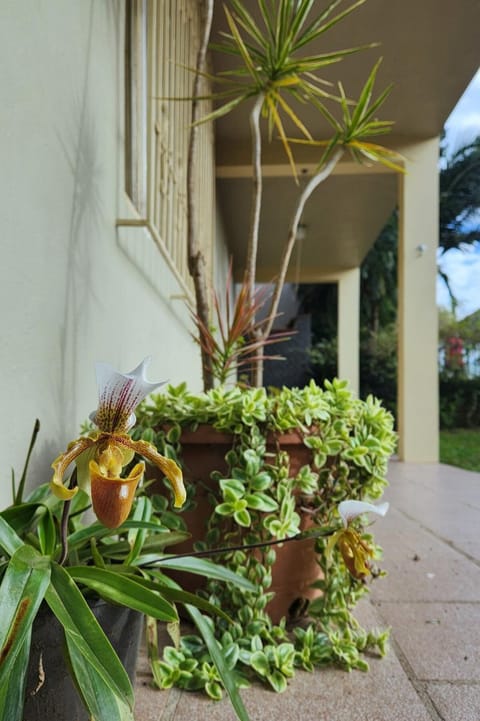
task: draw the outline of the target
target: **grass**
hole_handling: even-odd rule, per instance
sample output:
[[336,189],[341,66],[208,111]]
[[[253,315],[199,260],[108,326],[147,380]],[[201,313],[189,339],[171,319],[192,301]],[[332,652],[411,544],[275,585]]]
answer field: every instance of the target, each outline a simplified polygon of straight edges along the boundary
[[440,431],[440,462],[462,468],[467,470],[480,471],[480,429],[457,429],[446,431]]

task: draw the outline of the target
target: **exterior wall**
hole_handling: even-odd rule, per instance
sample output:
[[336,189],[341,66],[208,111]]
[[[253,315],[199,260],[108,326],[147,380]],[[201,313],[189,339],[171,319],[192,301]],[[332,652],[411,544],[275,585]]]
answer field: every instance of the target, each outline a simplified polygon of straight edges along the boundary
[[189,320],[177,281],[147,235],[138,246],[138,229],[115,229],[115,220],[128,212],[123,179],[123,61],[124,3],[93,0],[50,0],[46,2],[3,0],[0,10],[2,112],[0,195],[2,225],[0,279],[1,336],[0,353],[2,408],[0,424],[0,505],[10,501],[10,468],[15,467],[19,478],[34,419],[38,416],[42,425],[29,477],[37,483],[50,480],[50,463],[69,439],[77,437],[79,425],[96,406],[95,360],[105,360],[124,371],[132,369],[145,355],[152,355],[151,380],[166,378],[174,384],[186,380],[199,390],[201,378],[199,357],[189,334]]

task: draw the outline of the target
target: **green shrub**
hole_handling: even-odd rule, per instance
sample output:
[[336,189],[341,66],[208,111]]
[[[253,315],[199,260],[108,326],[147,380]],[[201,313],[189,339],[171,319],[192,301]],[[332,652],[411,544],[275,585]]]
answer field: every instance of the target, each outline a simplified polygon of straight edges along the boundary
[[447,376],[443,373],[440,377],[440,427],[443,429],[480,427],[480,377],[468,379],[462,376]]

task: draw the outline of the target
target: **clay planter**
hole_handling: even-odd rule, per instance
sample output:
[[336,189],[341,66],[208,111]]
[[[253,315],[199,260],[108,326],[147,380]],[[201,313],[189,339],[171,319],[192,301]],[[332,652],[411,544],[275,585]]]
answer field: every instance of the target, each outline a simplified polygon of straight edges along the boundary
[[[171,548],[171,553],[182,553],[191,551],[195,541],[204,539],[212,507],[207,496],[214,485],[210,477],[213,470],[226,475],[228,470],[224,455],[232,448],[234,436],[216,431],[212,426],[200,425],[196,431],[183,431],[181,438],[183,471],[186,481],[195,484],[196,490],[195,500],[197,505],[195,509],[181,514],[192,538]],[[322,577],[320,568],[316,560],[314,539],[288,542],[281,546],[275,546],[277,557],[272,570],[272,585],[270,590],[275,592],[275,598],[267,605],[267,610],[273,622],[277,623],[283,616],[294,617],[306,604],[306,600],[312,600],[319,595],[319,591],[310,587],[312,583]],[[301,467],[312,462],[312,452],[304,445],[300,433],[292,432],[287,434],[272,435],[267,441],[267,452],[275,452],[279,449],[287,451],[290,461],[290,475],[296,475]],[[202,585],[198,576],[177,573],[175,577],[185,590],[194,591]],[[303,513],[300,530],[307,528],[310,522],[310,517]]]
[[[29,667],[27,674],[23,721],[89,721],[89,715],[80,698],[70,673],[64,654],[64,635],[63,628],[45,603],[41,608],[33,625]],[[113,646],[133,683],[144,620],[143,615],[125,607],[113,605],[97,599],[89,605]]]

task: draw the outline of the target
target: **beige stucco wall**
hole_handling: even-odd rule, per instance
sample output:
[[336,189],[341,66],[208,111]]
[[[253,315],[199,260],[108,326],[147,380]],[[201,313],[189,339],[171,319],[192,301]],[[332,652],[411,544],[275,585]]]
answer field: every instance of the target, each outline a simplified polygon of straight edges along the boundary
[[[187,380],[195,388],[200,388],[200,364],[189,331],[188,315],[179,296],[182,292],[161,256],[146,235],[136,247],[137,260],[130,251],[138,236],[116,234],[115,219],[126,214],[123,186],[123,1],[77,0],[2,0],[0,7],[0,85],[2,94],[0,146],[0,205],[1,231],[0,304],[2,339],[0,346],[0,383],[2,403],[0,421],[0,506],[10,499],[10,467],[20,472],[34,419],[41,419],[42,429],[31,471],[37,482],[49,480],[49,464],[69,439],[76,436],[79,424],[96,405],[95,360],[109,361],[123,371],[132,369],[145,355],[152,355],[151,379]],[[146,264],[154,274],[153,280],[144,273]]]

